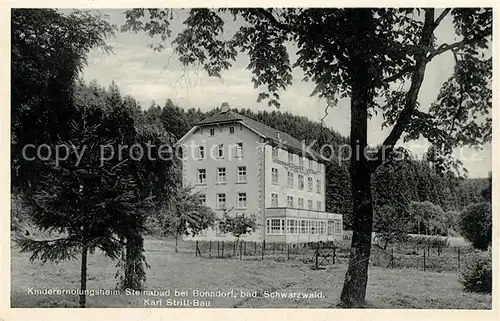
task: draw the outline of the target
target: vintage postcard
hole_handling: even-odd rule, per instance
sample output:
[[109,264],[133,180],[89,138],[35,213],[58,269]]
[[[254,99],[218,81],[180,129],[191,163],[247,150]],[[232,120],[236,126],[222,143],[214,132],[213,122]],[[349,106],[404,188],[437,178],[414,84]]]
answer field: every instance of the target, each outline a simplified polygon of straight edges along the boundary
[[244,7],[217,4],[131,3],[116,4],[92,2],[39,6],[4,2],[6,70],[10,70],[3,87],[10,110],[10,127],[4,131],[11,150],[5,184],[4,237],[5,303],[0,318],[70,318],[91,309],[94,318],[139,317],[186,318],[189,311],[195,319],[227,318],[370,319],[389,309],[401,318],[429,318],[421,313],[435,313],[440,318],[495,320],[499,315],[497,278],[498,261],[498,160],[493,157],[499,120],[492,107],[498,98],[493,57],[499,54],[494,31],[498,13],[492,2],[388,5],[365,3],[370,7],[329,4],[250,4]]

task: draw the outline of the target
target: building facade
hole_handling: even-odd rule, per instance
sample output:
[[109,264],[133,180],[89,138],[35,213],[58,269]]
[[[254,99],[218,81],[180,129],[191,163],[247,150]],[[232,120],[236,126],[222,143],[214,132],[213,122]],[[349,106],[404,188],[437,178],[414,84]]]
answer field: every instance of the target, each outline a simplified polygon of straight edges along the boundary
[[[198,123],[179,141],[184,150],[182,176],[184,186],[193,186],[196,192],[200,192],[206,205],[214,210],[219,218],[226,212],[230,215],[245,214],[256,218],[257,230],[241,238],[249,241],[304,242],[340,239],[342,235],[342,214],[325,213],[325,164],[301,142],[291,136],[230,110],[225,102],[220,112]],[[222,234],[216,225],[191,239],[210,240],[231,238],[233,236]]]

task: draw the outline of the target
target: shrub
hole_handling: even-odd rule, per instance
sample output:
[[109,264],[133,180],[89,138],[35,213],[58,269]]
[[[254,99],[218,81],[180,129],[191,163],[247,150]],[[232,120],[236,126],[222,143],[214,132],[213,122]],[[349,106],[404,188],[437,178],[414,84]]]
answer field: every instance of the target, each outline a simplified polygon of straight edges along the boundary
[[459,225],[461,233],[467,240],[471,242],[474,247],[481,250],[486,250],[491,242],[492,240],[492,212],[490,203],[480,203],[478,204],[472,204],[465,208],[460,215]]
[[405,211],[398,210],[390,205],[385,205],[377,208],[374,218],[374,228],[376,232],[375,240],[381,243],[385,251],[388,244],[391,243],[404,241],[408,234],[409,227],[408,218]]
[[449,242],[448,238],[439,236],[435,236],[415,235],[409,235],[406,241],[406,244],[416,247],[424,247],[428,246],[432,248],[442,248],[447,247],[449,246]]
[[483,252],[476,251],[465,257],[465,264],[460,273],[460,280],[466,291],[482,293],[492,293],[492,262],[491,251]]

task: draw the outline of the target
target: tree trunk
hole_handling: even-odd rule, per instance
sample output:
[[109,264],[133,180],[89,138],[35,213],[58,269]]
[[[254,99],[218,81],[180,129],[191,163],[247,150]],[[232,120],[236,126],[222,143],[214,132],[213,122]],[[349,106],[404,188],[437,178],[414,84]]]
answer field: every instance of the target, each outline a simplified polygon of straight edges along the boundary
[[176,234],[175,237],[175,253],[178,253],[178,234]]
[[384,248],[384,252],[386,250],[389,240],[387,239],[386,238],[384,245],[383,250]]
[[371,101],[370,90],[368,82],[369,76],[361,61],[357,73],[357,78],[353,80],[351,96],[351,121],[350,144],[352,153],[350,165],[351,169],[353,212],[353,233],[350,254],[349,264],[341,294],[341,306],[350,308],[363,306],[365,301],[368,273],[368,267],[370,255],[373,218],[373,212],[371,186],[371,172],[365,153],[367,142],[368,105]]
[[145,279],[145,273],[143,265],[143,240],[141,235],[135,234],[130,234],[126,236],[126,251],[125,274],[123,288],[127,289],[131,289],[138,290],[142,289],[142,283]]
[[81,293],[79,297],[79,302],[80,308],[85,308],[86,306],[86,295],[85,295],[87,279],[87,263],[88,249],[87,245],[84,245],[82,249],[81,271],[81,284],[80,289],[81,287]]
[[[353,48],[352,57],[348,66],[351,79],[351,130],[350,134],[351,158],[351,181],[353,208],[353,232],[349,264],[341,294],[341,307],[363,307],[365,303],[366,289],[368,278],[368,267],[371,249],[371,238],[373,218],[373,212],[371,188],[371,172],[376,166],[369,163],[364,152],[367,145],[367,133],[368,105],[373,102],[373,90],[371,80],[373,78],[371,66],[366,62],[366,57],[371,57],[370,48],[361,48]],[[404,107],[391,131],[384,141],[383,146],[393,148],[403,132],[414,111],[417,101],[419,92],[425,73],[426,63],[426,50],[416,54],[416,67],[412,75],[411,85],[406,96]],[[348,18],[352,23],[352,30],[355,38],[360,40],[375,33],[372,13],[368,10],[358,9],[350,12]],[[425,9],[425,20],[419,45],[423,48],[429,47],[432,43],[434,26],[434,9]],[[382,164],[388,151],[385,147],[384,149],[379,149],[376,165]]]

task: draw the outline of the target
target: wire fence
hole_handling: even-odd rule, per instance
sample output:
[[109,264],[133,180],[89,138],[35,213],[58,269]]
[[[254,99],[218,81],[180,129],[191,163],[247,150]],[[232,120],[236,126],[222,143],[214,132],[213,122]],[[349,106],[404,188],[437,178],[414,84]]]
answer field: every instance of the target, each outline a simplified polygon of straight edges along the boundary
[[305,262],[318,262],[317,266],[330,264],[341,263],[338,253],[342,250],[336,245],[331,242],[290,243],[280,242],[267,242],[243,241],[195,241],[194,246],[195,256],[211,259],[223,259],[256,260],[272,259],[280,261],[289,260],[301,260]]
[[[299,243],[241,241],[199,241],[193,242],[193,247],[188,251],[193,253],[197,257],[211,259],[236,259],[241,261],[250,260],[261,260],[270,259],[281,262],[292,260],[297,260],[310,265],[316,269],[335,264],[345,264],[349,261],[350,242],[346,241],[336,242],[321,242]],[[421,244],[416,245],[398,244],[384,249],[378,244],[373,244],[370,259],[370,265],[386,268],[407,268],[434,272],[459,271],[466,255],[474,250],[470,247],[463,247],[443,245]]]
[[389,268],[408,268],[417,269],[425,271],[441,272],[448,271],[459,271],[463,264],[464,258],[475,250],[471,247],[431,246],[396,246],[385,250],[378,245],[375,245],[372,250],[371,261],[371,265]]

